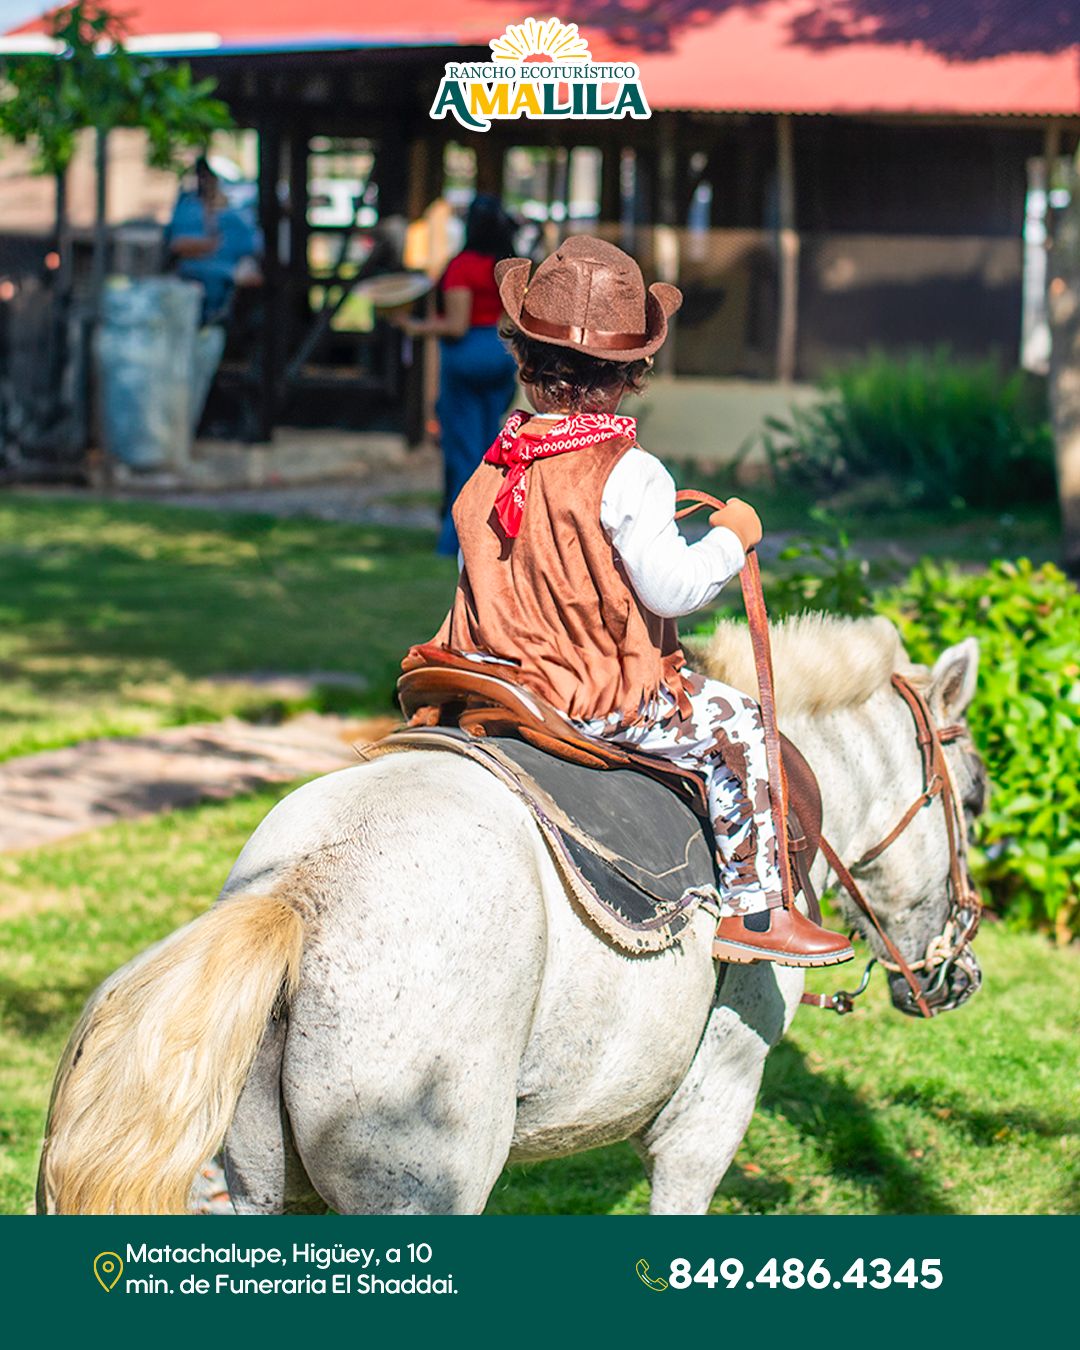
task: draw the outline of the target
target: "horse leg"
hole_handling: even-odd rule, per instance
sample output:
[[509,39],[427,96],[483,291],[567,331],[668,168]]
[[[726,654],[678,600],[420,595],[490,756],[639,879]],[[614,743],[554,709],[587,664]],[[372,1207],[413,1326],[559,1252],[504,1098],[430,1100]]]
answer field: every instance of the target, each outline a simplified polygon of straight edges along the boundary
[[[326,989],[294,1003],[282,1078],[284,1097],[297,1148],[314,1187],[334,1211],[345,1214],[456,1214],[481,1212],[509,1153],[516,1114],[516,1072],[519,1052],[504,1057],[497,1052],[501,1028],[493,1019],[486,1028],[454,1024],[453,1017],[427,1018],[419,989],[404,990],[396,1026],[390,1014],[378,1016],[331,980]],[[452,973],[446,987],[456,987]]]
[[378,817],[351,834],[349,850],[320,854],[305,861],[306,884],[319,898],[318,914],[308,930],[297,991],[292,999],[282,1067],[283,1097],[298,1151],[313,1185],[334,1211],[353,1214],[435,1214],[480,1212],[509,1154],[517,1111],[517,1084],[544,967],[547,931],[539,873],[544,849],[526,811],[491,775],[473,765],[460,765],[463,792],[448,792],[442,755],[418,758],[406,781],[380,799]]
[[697,1053],[684,1080],[655,1119],[633,1140],[652,1182],[650,1213],[704,1215],[743,1138],[753,1113],[767,1053],[784,1032],[802,984],[802,973],[762,964],[726,967]]
[[229,1192],[237,1214],[325,1213],[327,1206],[311,1184],[294,1145],[291,1128],[284,1109],[281,1090],[281,1069],[287,1026],[285,1017],[270,1020],[256,1059],[242,1091],[224,1145],[224,1163]]

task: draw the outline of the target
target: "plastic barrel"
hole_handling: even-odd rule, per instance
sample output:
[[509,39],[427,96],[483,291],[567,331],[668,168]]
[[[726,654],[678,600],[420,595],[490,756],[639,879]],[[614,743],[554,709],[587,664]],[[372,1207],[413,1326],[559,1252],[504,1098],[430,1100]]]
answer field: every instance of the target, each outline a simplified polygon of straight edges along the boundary
[[117,460],[135,469],[146,470],[181,467],[190,457],[195,389],[195,348],[202,303],[201,287],[172,277],[135,279],[112,278],[105,290],[96,348],[101,396],[102,431],[106,450]]

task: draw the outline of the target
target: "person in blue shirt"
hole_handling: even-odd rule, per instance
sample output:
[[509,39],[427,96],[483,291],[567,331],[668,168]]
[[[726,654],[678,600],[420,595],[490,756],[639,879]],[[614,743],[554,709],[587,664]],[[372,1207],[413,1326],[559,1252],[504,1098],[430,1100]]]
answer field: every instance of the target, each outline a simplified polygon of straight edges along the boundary
[[195,164],[196,190],[181,192],[166,232],[166,241],[180,278],[198,283],[204,291],[203,324],[222,323],[227,317],[236,284],[248,284],[259,275],[253,261],[259,250],[258,231],[241,212],[229,206],[216,175],[205,158],[201,157]]

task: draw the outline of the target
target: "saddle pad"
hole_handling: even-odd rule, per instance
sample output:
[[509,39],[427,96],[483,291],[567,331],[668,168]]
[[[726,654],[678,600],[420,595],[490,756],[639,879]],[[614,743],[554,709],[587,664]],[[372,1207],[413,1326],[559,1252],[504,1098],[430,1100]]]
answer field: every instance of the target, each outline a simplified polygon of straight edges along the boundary
[[669,789],[640,772],[616,769],[600,771],[559,759],[514,737],[473,737],[457,728],[408,728],[365,750],[366,754],[419,748],[460,753],[489,769],[507,783],[528,804],[570,889],[593,925],[618,948],[632,955],[661,951],[675,944],[701,902],[718,913],[719,898],[713,850],[699,817]]

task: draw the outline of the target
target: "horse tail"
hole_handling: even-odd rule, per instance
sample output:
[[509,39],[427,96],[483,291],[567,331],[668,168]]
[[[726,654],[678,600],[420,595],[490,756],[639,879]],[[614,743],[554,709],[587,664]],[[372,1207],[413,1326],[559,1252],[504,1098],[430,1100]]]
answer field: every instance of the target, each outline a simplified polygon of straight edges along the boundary
[[280,896],[247,893],[221,902],[114,975],[87,1006],[57,1069],[39,1176],[39,1213],[184,1213],[197,1170],[221,1145],[272,1012],[296,990],[305,926],[296,906]]

